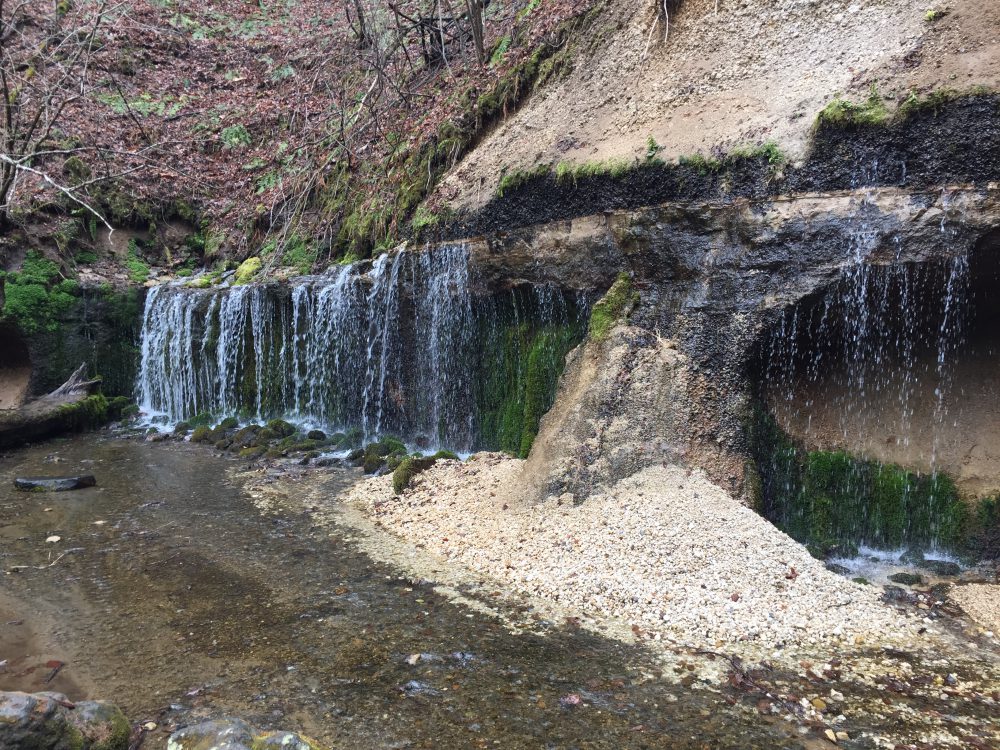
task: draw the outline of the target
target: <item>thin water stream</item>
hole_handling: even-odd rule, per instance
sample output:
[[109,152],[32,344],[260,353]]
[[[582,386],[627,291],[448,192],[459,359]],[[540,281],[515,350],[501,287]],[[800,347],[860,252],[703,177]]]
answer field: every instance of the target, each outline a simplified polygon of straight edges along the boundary
[[[775,724],[724,700],[724,694],[656,679],[656,665],[641,648],[624,646],[563,624],[539,625],[543,633],[513,635],[498,619],[460,605],[359,551],[349,529],[320,525],[308,507],[294,505],[263,512],[229,471],[242,465],[198,446],[109,437],[106,433],[47,443],[5,456],[0,464],[0,565],[6,570],[29,565],[1,578],[0,616],[0,689],[59,690],[74,699],[101,698],[117,702],[134,721],[158,723],[143,748],[160,750],[171,728],[205,717],[238,715],[260,726],[304,731],[337,748],[705,748],[776,748],[809,746],[793,725]],[[14,476],[84,472],[96,474],[98,487],[58,495],[13,491]],[[324,475],[325,491],[332,497],[356,479],[353,469],[333,470]],[[66,664],[49,683],[52,659]]]

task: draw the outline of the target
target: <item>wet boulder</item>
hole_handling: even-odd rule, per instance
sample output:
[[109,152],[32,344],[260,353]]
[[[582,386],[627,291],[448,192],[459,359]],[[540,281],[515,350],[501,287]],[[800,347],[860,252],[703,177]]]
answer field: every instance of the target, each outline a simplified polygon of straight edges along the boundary
[[57,492],[74,490],[96,486],[96,478],[92,475],[80,475],[67,477],[47,477],[15,478],[15,488],[23,491],[36,491]]
[[924,579],[921,575],[905,572],[898,572],[889,576],[889,580],[895,583],[902,584],[908,586],[920,585],[924,583]]
[[271,750],[326,750],[323,746],[315,741],[296,733],[284,731],[258,731],[241,719],[231,718],[204,722],[177,730],[168,740],[168,750]]
[[919,568],[929,571],[932,575],[943,576],[956,576],[960,575],[962,571],[960,565],[950,561],[934,559],[925,559],[917,564]]
[[131,728],[128,721],[119,709],[111,704],[99,701],[72,703],[63,694],[45,693],[0,692],[0,748],[38,748],[42,750],[127,750]]

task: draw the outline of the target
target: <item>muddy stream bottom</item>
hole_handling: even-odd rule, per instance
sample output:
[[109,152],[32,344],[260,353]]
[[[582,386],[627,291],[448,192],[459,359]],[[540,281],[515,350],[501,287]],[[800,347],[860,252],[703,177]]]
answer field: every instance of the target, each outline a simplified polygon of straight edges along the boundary
[[[335,748],[782,748],[823,746],[823,741],[806,726],[765,716],[758,699],[742,700],[738,680],[729,688],[660,678],[656,660],[640,646],[623,645],[565,623],[550,623],[545,632],[514,633],[496,617],[437,594],[432,584],[366,556],[352,539],[352,530],[318,523],[307,504],[261,510],[235,476],[242,463],[184,443],[151,443],[103,434],[47,443],[6,455],[0,462],[0,678],[0,690],[58,690],[73,699],[104,699],[118,704],[134,723],[156,722],[141,747],[159,750],[172,729],[205,718],[239,716],[260,727],[301,731]],[[99,486],[67,493],[26,493],[13,490],[14,476],[66,475],[93,472]],[[325,469],[324,492],[333,498],[359,478],[354,469]]]

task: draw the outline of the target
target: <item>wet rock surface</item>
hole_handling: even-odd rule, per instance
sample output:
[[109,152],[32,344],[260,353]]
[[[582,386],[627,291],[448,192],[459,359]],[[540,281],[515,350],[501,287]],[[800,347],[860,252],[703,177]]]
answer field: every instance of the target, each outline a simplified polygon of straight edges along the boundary
[[102,701],[86,701],[75,703],[62,694],[53,692],[33,693],[0,691],[0,748],[30,750],[127,750],[131,728],[126,718],[117,707]]
[[16,488],[23,491],[37,491],[56,492],[69,491],[96,486],[96,479],[92,474],[67,477],[22,477],[16,478],[14,483]]
[[178,730],[171,735],[168,741],[168,750],[326,750],[320,744],[296,733],[284,731],[275,731],[261,732],[240,719],[223,719],[204,722]]

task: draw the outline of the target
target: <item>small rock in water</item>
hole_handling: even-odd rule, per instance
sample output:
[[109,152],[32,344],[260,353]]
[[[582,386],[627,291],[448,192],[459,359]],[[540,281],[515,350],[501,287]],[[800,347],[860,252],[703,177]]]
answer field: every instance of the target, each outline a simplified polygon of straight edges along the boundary
[[417,695],[435,696],[440,695],[440,692],[427,684],[416,680],[412,680],[399,687],[399,690],[408,697],[419,696]]
[[902,588],[898,586],[887,585],[882,588],[884,588],[883,599],[890,602],[897,601],[906,601],[910,599],[910,595]]
[[96,486],[96,479],[92,474],[67,477],[53,477],[15,478],[15,488],[23,491],[45,491],[56,492],[73,490]]
[[957,563],[941,560],[926,559],[918,563],[918,567],[927,570],[935,575],[946,576],[956,576],[961,574],[961,568]]
[[850,574],[852,572],[847,567],[834,563],[826,563],[826,569],[836,574],[845,576]]
[[903,572],[899,572],[889,576],[889,580],[897,583],[909,586],[924,584],[924,579],[921,575]]

